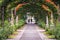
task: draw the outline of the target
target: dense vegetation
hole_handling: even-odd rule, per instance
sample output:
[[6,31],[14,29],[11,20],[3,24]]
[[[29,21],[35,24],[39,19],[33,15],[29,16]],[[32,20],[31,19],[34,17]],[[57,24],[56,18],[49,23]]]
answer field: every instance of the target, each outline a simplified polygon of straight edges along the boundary
[[19,20],[19,21],[18,25],[11,26],[9,22],[8,24],[8,21],[3,22],[5,23],[5,24],[3,28],[0,28],[0,40],[4,40],[9,37],[9,35],[13,34],[13,32],[14,32],[19,28],[21,28],[24,24],[25,23],[23,19]]
[[[24,20],[26,19],[24,17],[26,15],[27,12],[31,12],[31,15],[34,15],[36,19],[38,25],[42,27],[42,28],[45,28],[50,35],[54,35],[55,36],[55,38],[58,38],[59,39],[60,38],[60,26],[59,23],[58,23],[59,21],[57,21],[59,15],[57,14],[58,9],[57,9],[56,4],[59,4],[60,2],[59,0],[56,1],[56,0],[0,0],[0,40],[3,40],[3,39],[8,38],[9,35],[12,34],[14,31],[21,27],[22,25],[24,25],[25,22]],[[17,5],[21,4],[21,6],[18,8],[18,11],[16,11],[16,7],[17,7]],[[46,27],[46,24],[48,24],[48,27]],[[51,14],[53,15],[53,18],[51,18],[52,17]],[[48,18],[46,19],[46,15]],[[49,23],[46,22],[48,20]],[[54,25],[54,26],[51,26],[51,25]],[[51,22],[50,20],[52,20]],[[58,34],[57,34],[58,31]],[[56,3],[54,4],[54,3]],[[52,21],[54,21],[52,22]],[[54,28],[52,29],[52,28]],[[24,5],[23,5],[24,4]],[[49,19],[49,20],[48,20]],[[52,31],[52,32],[51,32]]]

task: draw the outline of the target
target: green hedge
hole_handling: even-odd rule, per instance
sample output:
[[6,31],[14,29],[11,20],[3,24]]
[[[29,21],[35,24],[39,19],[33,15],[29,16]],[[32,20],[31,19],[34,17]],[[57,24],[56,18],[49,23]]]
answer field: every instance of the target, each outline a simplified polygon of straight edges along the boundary
[[54,35],[57,40],[60,40],[60,23],[56,23],[56,27],[55,28],[51,30],[52,29],[48,29],[47,33],[51,35]]
[[18,25],[16,25],[15,24],[16,28],[18,28],[22,27],[25,23],[25,22],[22,18],[20,21],[19,19]]
[[9,22],[7,21],[5,21],[4,25],[5,23],[4,27],[0,28],[0,40],[6,40],[4,39],[8,38],[9,34],[10,35],[19,28],[22,27],[23,24],[24,26],[25,22],[23,19],[21,21],[20,19],[18,25],[10,26]]
[[55,27],[54,32],[55,38],[56,38],[60,40],[60,23],[58,22],[56,25],[56,29]]
[[55,38],[58,40],[60,40],[60,22],[58,22],[56,23],[56,27],[52,28],[54,29],[47,28],[46,30],[45,23],[43,21],[39,20],[37,23],[40,27],[45,28],[46,32],[50,35],[54,35],[54,39]]
[[40,27],[45,28],[45,23],[43,21],[39,20],[38,19],[37,23]]

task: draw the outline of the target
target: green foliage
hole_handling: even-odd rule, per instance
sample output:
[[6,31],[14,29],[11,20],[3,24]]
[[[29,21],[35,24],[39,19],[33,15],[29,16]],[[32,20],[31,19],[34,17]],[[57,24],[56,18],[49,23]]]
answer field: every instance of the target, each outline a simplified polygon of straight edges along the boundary
[[60,5],[60,0],[52,0],[54,3],[55,1],[55,3]]
[[6,40],[4,39],[8,38],[8,36],[14,32],[14,26],[10,26],[9,22],[7,21],[5,21],[4,24],[5,24],[4,27],[3,26],[0,30],[0,40]]
[[54,30],[48,29],[47,32],[49,35],[53,35],[54,34]]
[[[52,38],[57,38],[55,39],[60,40],[60,22],[58,22],[56,23],[56,27],[52,28],[54,29],[47,28],[45,27],[45,23],[43,21],[39,20],[38,20],[37,24],[41,27],[46,29],[47,34],[49,34],[49,36],[47,37]],[[57,19],[58,15],[54,14],[56,15],[56,18],[54,19]]]
[[49,3],[46,3],[46,4],[52,12],[57,12],[57,8],[53,7],[55,6]]
[[6,40],[4,39],[8,38],[8,36],[14,32],[16,30],[21,27],[22,27],[23,24],[24,26],[25,21],[22,19],[21,21],[20,19],[18,25],[11,26],[8,21],[5,21],[4,24],[5,24],[4,27],[0,28],[0,40]]
[[0,7],[2,4],[3,0],[0,0]]
[[48,38],[54,39],[56,37],[53,35],[49,35]]
[[45,23],[43,21],[39,20],[37,23],[40,27],[45,28]]
[[6,39],[8,36],[8,35],[12,34],[13,30],[13,27],[11,26],[12,27],[6,26],[5,27],[0,29],[0,40]]
[[49,35],[54,35],[57,40],[60,40],[60,23],[57,23],[55,28],[53,29],[48,29],[47,32]]
[[60,39],[60,25],[59,21],[56,25],[56,28],[54,30],[54,34],[57,39]]
[[54,19],[57,19],[59,16],[57,13],[54,13]]
[[22,19],[20,20],[19,21],[17,26],[16,24],[16,27],[17,29],[22,27],[25,23],[26,22]]

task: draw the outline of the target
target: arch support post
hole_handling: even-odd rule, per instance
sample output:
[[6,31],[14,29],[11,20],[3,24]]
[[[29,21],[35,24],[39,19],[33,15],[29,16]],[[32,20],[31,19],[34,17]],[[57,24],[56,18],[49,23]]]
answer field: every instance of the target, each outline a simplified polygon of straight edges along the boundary
[[57,21],[59,21],[60,23],[60,5],[58,3],[57,7],[58,5],[57,14],[59,15],[57,19]]
[[14,10],[15,20],[15,24],[18,25],[18,15],[16,13],[16,7]]
[[46,28],[50,27],[49,26],[48,15],[46,15]]
[[15,25],[14,24],[14,19],[13,10],[11,8],[11,26]]
[[58,3],[58,7],[57,12],[60,16],[60,5]]
[[18,25],[18,14],[16,17],[16,25]]
[[54,19],[53,21],[54,17],[53,19],[53,13],[51,12],[50,18],[51,16],[50,23],[50,28],[53,29],[54,27]]

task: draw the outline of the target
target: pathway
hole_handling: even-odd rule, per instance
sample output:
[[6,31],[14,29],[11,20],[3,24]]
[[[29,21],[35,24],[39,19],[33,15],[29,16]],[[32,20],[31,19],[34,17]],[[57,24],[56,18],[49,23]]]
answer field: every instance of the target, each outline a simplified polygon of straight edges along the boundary
[[21,40],[41,40],[40,36],[39,35],[36,27],[38,27],[34,24],[29,24],[24,27],[26,27],[22,36],[20,39]]

